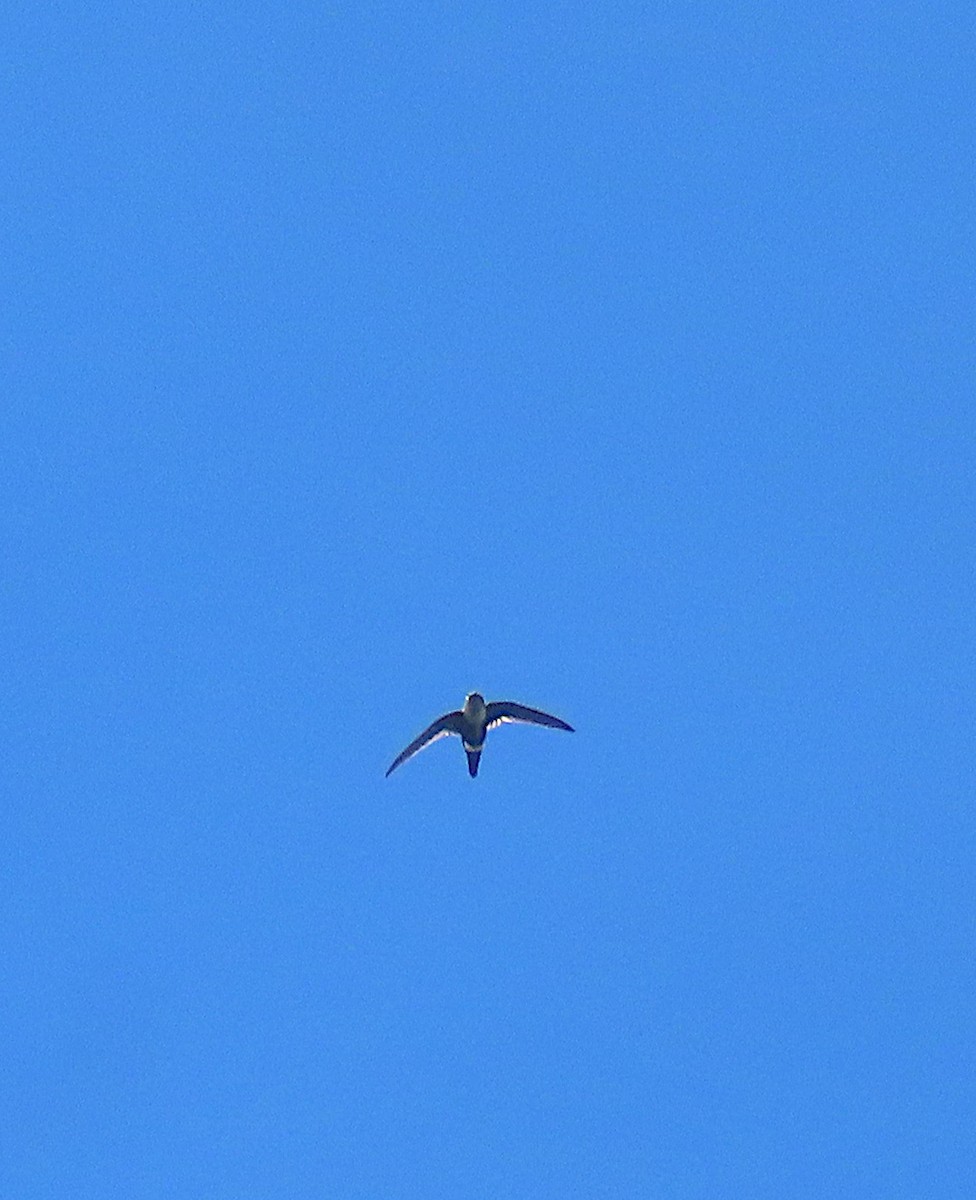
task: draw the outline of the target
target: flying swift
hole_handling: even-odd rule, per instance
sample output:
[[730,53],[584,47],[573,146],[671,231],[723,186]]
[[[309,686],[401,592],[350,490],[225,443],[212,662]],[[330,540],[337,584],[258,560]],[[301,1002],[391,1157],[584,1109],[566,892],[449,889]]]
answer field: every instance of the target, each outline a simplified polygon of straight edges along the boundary
[[475,777],[478,772],[479,762],[488,730],[502,723],[522,723],[543,726],[573,732],[573,728],[561,719],[541,711],[511,701],[498,701],[486,703],[481,695],[476,692],[467,695],[462,709],[445,714],[433,722],[398,755],[386,772],[387,777],[397,768],[418,752],[441,738],[453,734],[461,736],[466,755],[470,777]]

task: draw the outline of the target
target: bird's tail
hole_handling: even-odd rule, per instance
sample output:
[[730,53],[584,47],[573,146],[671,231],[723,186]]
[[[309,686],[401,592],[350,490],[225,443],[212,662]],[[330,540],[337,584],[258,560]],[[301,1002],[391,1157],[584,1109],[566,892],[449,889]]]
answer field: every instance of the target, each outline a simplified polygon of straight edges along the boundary
[[480,757],[482,752],[480,749],[476,750],[470,750],[466,749],[469,773],[472,778],[477,776]]

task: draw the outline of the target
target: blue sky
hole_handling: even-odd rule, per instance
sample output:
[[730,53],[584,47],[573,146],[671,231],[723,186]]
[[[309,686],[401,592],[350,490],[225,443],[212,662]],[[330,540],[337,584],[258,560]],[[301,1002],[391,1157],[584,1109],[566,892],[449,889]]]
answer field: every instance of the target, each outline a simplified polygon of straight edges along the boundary
[[[1,44],[3,426],[0,489],[5,551],[0,860],[0,1191],[17,1198],[466,1197],[968,1197],[974,1192],[973,584],[973,17],[965,5],[483,5],[80,5],[8,15]],[[491,735],[476,781],[452,738],[383,779],[401,746],[471,689],[556,711],[577,733],[507,727]]]

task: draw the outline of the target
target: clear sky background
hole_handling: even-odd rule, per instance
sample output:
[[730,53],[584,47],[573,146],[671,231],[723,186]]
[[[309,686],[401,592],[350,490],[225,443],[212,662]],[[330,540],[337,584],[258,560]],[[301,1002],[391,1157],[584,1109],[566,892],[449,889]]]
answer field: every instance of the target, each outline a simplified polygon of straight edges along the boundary
[[[974,102],[971,5],[292,3],[288,5],[149,3],[25,6],[5,17],[0,44],[3,624],[0,780],[0,1193],[12,1200],[402,1198],[966,1197],[976,1194],[974,687]],[[383,778],[397,751],[472,688],[557,712],[577,733],[510,727],[492,733],[475,781],[454,738]]]

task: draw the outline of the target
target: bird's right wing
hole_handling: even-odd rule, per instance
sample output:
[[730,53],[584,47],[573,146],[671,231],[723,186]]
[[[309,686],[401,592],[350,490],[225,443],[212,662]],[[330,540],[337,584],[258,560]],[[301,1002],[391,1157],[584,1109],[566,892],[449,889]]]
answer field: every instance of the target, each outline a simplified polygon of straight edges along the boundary
[[544,726],[574,732],[573,728],[561,719],[541,711],[509,701],[490,702],[486,707],[486,718],[488,728],[504,723],[524,723]]
[[415,754],[435,741],[452,733],[460,733],[461,711],[455,711],[444,715],[437,719],[404,749],[393,762],[386,773],[387,777],[399,766],[405,762]]

